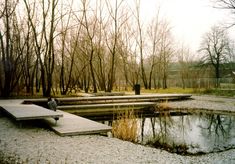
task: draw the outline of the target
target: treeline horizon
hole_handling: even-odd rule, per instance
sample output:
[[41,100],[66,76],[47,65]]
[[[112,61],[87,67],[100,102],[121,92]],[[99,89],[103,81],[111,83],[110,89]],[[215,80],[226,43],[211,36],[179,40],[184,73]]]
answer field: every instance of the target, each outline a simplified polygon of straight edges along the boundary
[[[171,24],[160,13],[158,9],[154,18],[148,24],[141,19],[140,0],[134,0],[131,6],[125,0],[111,2],[107,0],[97,0],[91,2],[87,0],[76,1],[48,0],[24,0],[20,1],[14,0],[6,0],[0,3],[0,73],[0,97],[9,97],[15,92],[23,90],[27,93],[33,95],[42,89],[43,96],[47,97],[51,96],[53,88],[59,88],[60,94],[65,96],[71,89],[78,88],[87,91],[91,88],[94,93],[100,91],[111,92],[115,85],[121,85],[126,89],[140,83],[146,89],[151,89],[156,86],[166,89],[170,65],[174,62],[178,62],[180,66],[180,77],[183,83],[184,79],[195,75],[190,72],[193,63],[197,62],[199,66],[210,66],[214,70],[215,78],[220,79],[221,65],[224,63],[234,63],[235,59],[233,42],[222,28],[215,26],[202,39],[202,44],[199,51],[195,54],[173,37]],[[198,58],[198,54],[202,54],[202,58]],[[216,83],[216,88],[220,85]]]

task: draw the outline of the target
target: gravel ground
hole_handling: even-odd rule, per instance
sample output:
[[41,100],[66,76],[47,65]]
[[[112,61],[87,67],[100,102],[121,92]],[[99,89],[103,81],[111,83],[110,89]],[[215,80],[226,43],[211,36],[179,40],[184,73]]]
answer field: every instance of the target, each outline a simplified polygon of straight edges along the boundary
[[222,111],[220,110],[231,111],[234,113],[235,113],[235,98],[218,97],[214,96],[192,96],[191,99],[184,101],[178,101],[168,102],[168,105],[173,108],[191,108],[200,109],[215,110]]
[[[24,122],[21,128],[19,126],[16,122],[0,114],[0,163],[43,163],[41,164],[50,163],[100,163],[123,163],[121,164],[130,163],[171,163],[219,163],[228,164],[235,163],[235,149],[230,150],[218,153],[214,153],[198,156],[183,156],[166,152],[166,151],[127,142],[114,138],[107,137],[99,135],[84,135],[69,137],[61,137],[50,131],[48,129],[37,123],[32,121]],[[234,107],[234,99],[215,98],[209,97],[192,97],[196,100],[192,100],[184,101],[185,105],[192,104],[198,105],[202,100],[205,106],[207,101],[210,104],[221,103],[225,106],[229,103]],[[222,103],[222,100],[227,102]],[[183,102],[177,102],[179,103],[183,104]],[[198,103],[194,102],[194,101],[198,101]],[[193,101],[193,103],[189,102]]]

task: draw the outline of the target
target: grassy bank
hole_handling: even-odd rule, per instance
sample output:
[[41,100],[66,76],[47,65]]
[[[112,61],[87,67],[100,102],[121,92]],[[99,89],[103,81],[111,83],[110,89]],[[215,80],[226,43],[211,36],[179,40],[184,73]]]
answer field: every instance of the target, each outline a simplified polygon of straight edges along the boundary
[[[204,88],[188,88],[182,89],[184,88],[180,88],[174,87],[176,88],[172,88],[162,89],[163,88],[157,89],[150,89],[152,90],[141,88],[140,94],[152,94],[161,93],[159,94],[170,93],[189,94],[210,95],[221,96],[234,97],[235,95],[235,88],[228,88],[228,89],[223,87],[219,88],[212,88],[208,89]],[[29,93],[20,92],[20,93],[14,95],[8,98],[18,99],[37,98],[43,98],[43,96],[41,92],[38,93],[34,95],[29,94]],[[77,93],[71,93],[66,95],[62,95],[58,93],[52,93],[52,96],[57,98],[62,97],[72,97],[83,96],[84,92],[85,91],[81,91]],[[135,92],[130,88],[127,89],[129,90],[113,90],[112,93],[116,92],[117,93],[135,94]],[[98,92],[98,93],[103,93],[105,92],[99,91]],[[92,94],[92,92],[88,92],[91,94]],[[100,96],[99,94],[97,95]]]
[[206,90],[202,91],[202,94],[210,95],[221,96],[231,97],[235,97],[235,89],[222,89],[216,88],[218,89],[214,88],[216,89],[204,89]]

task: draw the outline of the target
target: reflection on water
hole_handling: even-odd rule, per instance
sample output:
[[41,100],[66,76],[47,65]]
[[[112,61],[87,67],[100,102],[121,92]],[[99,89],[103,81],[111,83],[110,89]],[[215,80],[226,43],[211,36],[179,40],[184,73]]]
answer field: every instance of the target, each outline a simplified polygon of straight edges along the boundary
[[[173,148],[182,149],[188,153],[193,153],[191,154],[200,153],[206,153],[227,150],[225,149],[235,148],[235,116],[224,115],[210,114],[204,114],[176,116],[170,116],[168,112],[164,112],[157,117],[143,118],[139,118],[139,124],[138,139],[139,143],[146,144],[154,145],[156,147],[165,147],[165,146]],[[173,151],[179,152],[182,150],[174,150]]]
[[[235,147],[235,116],[229,115],[223,115],[203,113],[197,114],[183,114],[176,116],[171,116],[168,110],[163,112],[152,114],[151,118],[150,116],[146,117],[143,115],[139,116],[137,123],[138,128],[137,133],[137,142],[141,144],[148,145],[158,148],[164,149],[173,152],[183,154],[202,154],[206,153],[222,151],[230,149]],[[101,121],[105,122],[111,126],[112,126],[112,121]]]

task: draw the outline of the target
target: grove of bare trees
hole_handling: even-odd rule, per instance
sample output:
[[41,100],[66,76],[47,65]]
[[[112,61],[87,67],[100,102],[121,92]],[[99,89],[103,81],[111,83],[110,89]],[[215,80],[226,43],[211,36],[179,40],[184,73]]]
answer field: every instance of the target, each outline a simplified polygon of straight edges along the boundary
[[[117,88],[127,89],[133,88],[135,84],[141,84],[145,89],[160,88],[168,88],[169,69],[174,57],[180,54],[172,33],[172,28],[169,22],[161,16],[159,9],[156,6],[156,13],[154,18],[150,22],[146,22],[141,16],[141,0],[133,0],[132,3],[122,0],[81,0],[77,1],[73,0],[64,1],[62,0],[24,0],[20,1],[16,0],[4,0],[0,2],[0,96],[6,97],[23,92],[32,95],[41,93],[45,96],[56,94],[66,95],[80,90],[96,92],[101,91],[110,92]],[[186,69],[190,61],[185,61],[185,56],[180,58],[182,68]],[[182,73],[182,83],[188,76],[186,71]],[[205,39],[205,45],[208,45]]]

